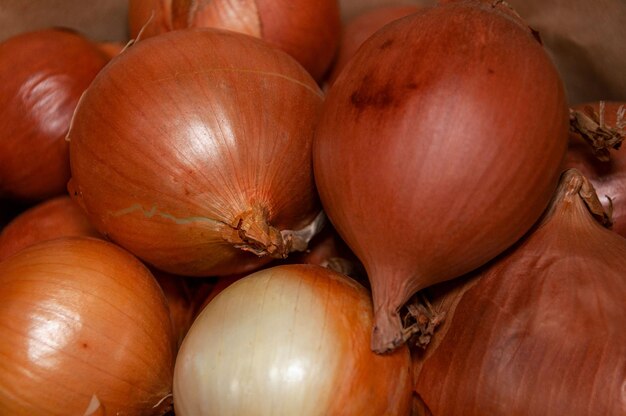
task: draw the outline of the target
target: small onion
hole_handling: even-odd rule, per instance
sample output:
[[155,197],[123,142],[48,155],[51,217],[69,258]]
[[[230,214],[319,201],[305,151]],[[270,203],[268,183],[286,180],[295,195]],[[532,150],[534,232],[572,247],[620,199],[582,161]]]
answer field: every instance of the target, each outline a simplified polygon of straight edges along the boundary
[[80,237],[69,237],[37,244],[23,250],[0,263],[0,377],[0,415],[79,415],[96,413],[116,415],[162,415],[171,404],[171,388],[174,359],[174,341],[165,298],[154,278],[143,264],[124,250],[103,240]]
[[177,358],[174,379],[174,399],[176,415],[286,415],[405,415],[409,414],[411,393],[410,354],[406,346],[388,355],[375,355],[368,346],[373,316],[369,294],[364,288],[349,278],[322,267],[311,265],[284,265],[263,270],[236,281],[210,302],[197,318],[184,341]]
[[570,170],[564,174],[558,191],[548,211],[538,226],[518,244],[486,267],[458,282],[447,282],[443,286],[426,289],[427,294],[437,292],[436,308],[445,311],[445,320],[428,347],[414,355],[415,391],[424,415],[504,415],[508,416],[543,415],[624,415],[626,411],[626,331],[626,239],[602,227],[594,217],[604,219],[602,208],[590,184],[578,171]]
[[61,237],[77,236],[96,237],[101,236],[87,219],[81,208],[66,195],[53,198],[34,206],[23,212],[12,220],[0,233],[0,261],[28,246],[41,242]]
[[70,173],[68,145],[64,140],[75,108],[80,96],[108,60],[96,45],[75,32],[59,29],[50,29],[21,34],[0,43],[0,133],[0,197],[22,200],[40,200],[64,193]]
[[129,23],[131,36],[145,38],[173,30],[194,27],[211,27],[235,31],[260,38],[276,46],[291,55],[305,67],[315,79],[320,80],[330,65],[336,50],[340,33],[339,7],[336,0],[241,0],[235,1],[223,0],[129,0]]
[[69,133],[72,176],[69,186],[70,193],[84,208],[89,218],[99,231],[147,262],[162,270],[179,275],[208,276],[241,273],[257,268],[274,257],[283,258],[291,251],[304,249],[308,240],[316,232],[320,209],[314,184],[311,162],[313,132],[323,101],[322,93],[310,75],[288,55],[262,41],[246,35],[214,29],[188,29],[171,32],[136,43],[117,57],[99,74],[79,104]]
[[[617,150],[605,151],[607,160],[599,160],[593,153],[589,146],[579,134],[573,133],[570,138],[568,151],[564,166],[578,169],[588,178],[596,190],[606,210],[610,212],[613,225],[611,229],[626,238],[626,150],[621,148]],[[626,133],[626,103],[618,102],[595,102],[576,106],[572,109],[587,113],[592,116],[591,122],[597,122],[597,128],[610,129],[608,133],[612,131],[619,134],[623,137]]]
[[500,2],[492,6],[476,1],[464,1],[425,9],[386,25],[363,44],[330,88],[316,135],[313,153],[315,177],[322,203],[335,228],[365,266],[372,286],[375,316],[372,347],[377,353],[393,349],[407,337],[397,312],[415,292],[430,285],[462,275],[484,264],[518,240],[542,214],[554,191],[567,144],[568,115],[562,83],[550,59],[528,28],[521,25]]

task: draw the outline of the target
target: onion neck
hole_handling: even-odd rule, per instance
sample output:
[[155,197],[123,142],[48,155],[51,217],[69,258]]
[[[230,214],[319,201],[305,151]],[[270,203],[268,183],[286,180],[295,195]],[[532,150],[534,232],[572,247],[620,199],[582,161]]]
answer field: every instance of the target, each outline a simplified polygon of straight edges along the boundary
[[626,107],[622,106],[619,107],[616,126],[610,126],[604,123],[605,102],[600,101],[599,106],[599,112],[596,113],[592,107],[588,107],[583,111],[570,109],[570,132],[579,135],[586,142],[590,145],[594,154],[598,160],[605,162],[609,161],[610,157],[609,149],[619,149],[624,138],[623,130]]

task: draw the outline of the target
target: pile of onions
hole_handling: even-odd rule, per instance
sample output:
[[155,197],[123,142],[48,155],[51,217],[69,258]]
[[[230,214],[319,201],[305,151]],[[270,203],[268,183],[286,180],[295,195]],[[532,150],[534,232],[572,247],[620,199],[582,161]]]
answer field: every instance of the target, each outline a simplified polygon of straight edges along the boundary
[[71,196],[83,206],[90,220],[100,232],[157,268],[174,274],[200,276],[236,274],[258,268],[272,257],[283,258],[291,251],[303,249],[318,229],[321,217],[311,164],[313,132],[323,101],[322,93],[310,75],[290,56],[260,40],[242,34],[214,29],[189,29],[171,32],[136,43],[113,60],[97,77],[79,104],[69,133],[72,176],[69,186]]
[[336,50],[340,34],[339,6],[337,0],[239,0],[235,2],[228,0],[129,0],[129,24],[131,36],[144,38],[175,30],[193,27],[211,27],[235,31],[260,38],[276,46],[291,55],[307,69],[315,79],[320,80],[330,65]]
[[100,235],[86,218],[81,208],[72,201],[69,196],[65,195],[49,199],[26,210],[12,220],[0,233],[0,261],[28,246],[41,242],[61,237],[78,236],[86,236],[99,237]]
[[[578,169],[588,178],[596,190],[606,210],[611,213],[612,229],[619,234],[626,237],[626,150],[622,149],[614,150],[605,150],[600,156],[604,155],[606,160],[601,160],[593,153],[588,144],[579,134],[571,134],[565,166]],[[590,117],[590,122],[595,124],[597,129],[606,130],[604,136],[626,136],[626,103],[618,102],[595,102],[576,106],[572,108]]]
[[64,192],[70,175],[68,145],[64,140],[75,108],[80,96],[108,60],[95,43],[72,31],[59,29],[50,29],[21,34],[0,43],[0,132],[0,197],[24,200],[41,200]]
[[560,187],[544,218],[532,232],[504,255],[452,288],[434,288],[446,314],[445,321],[426,350],[415,355],[415,391],[420,401],[421,415],[508,415],[623,415],[626,410],[625,382],[626,374],[626,239],[602,227],[597,220],[605,221],[606,217],[590,183],[577,170],[569,170],[563,176]]
[[417,290],[462,275],[484,264],[518,240],[542,214],[554,191],[568,138],[568,114],[562,84],[553,64],[529,28],[523,26],[502,3],[487,4],[477,1],[463,1],[425,9],[386,25],[362,45],[329,90],[322,117],[317,128],[313,152],[315,177],[324,208],[335,228],[365,266],[372,286],[375,317],[372,347],[377,352],[387,351],[402,343],[408,335],[402,327],[398,311]]
[[0,368],[0,413],[7,415],[39,415],[43,414],[88,415],[96,414],[161,415],[171,406],[171,388],[175,346],[165,297],[147,268],[129,253],[103,240],[79,237],[52,240],[31,246],[0,263]]
[[292,415],[408,415],[411,403],[411,378],[409,349],[405,346],[388,355],[377,355],[370,350],[368,344],[373,321],[370,294],[361,286],[347,277],[322,267],[311,265],[286,265],[266,269],[238,280],[224,290],[208,304],[195,321],[182,345],[177,358],[174,379],[174,405],[177,416],[196,415],[249,415],[253,414]]

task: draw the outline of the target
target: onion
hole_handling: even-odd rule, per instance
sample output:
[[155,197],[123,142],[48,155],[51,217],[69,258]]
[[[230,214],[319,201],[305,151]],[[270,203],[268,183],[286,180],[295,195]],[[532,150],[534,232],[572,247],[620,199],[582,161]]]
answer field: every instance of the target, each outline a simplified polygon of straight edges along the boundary
[[208,304],[193,324],[178,354],[174,378],[174,399],[176,415],[240,415],[261,414],[284,415],[407,415],[410,407],[410,354],[406,346],[388,355],[376,355],[368,348],[373,316],[368,292],[351,279],[322,267],[310,265],[286,265],[263,270],[239,280],[227,288]]
[[414,292],[430,285],[462,275],[487,262],[519,239],[542,214],[554,190],[567,143],[568,115],[562,84],[549,58],[529,30],[521,26],[501,3],[491,6],[472,0],[425,9],[385,26],[363,44],[330,89],[316,134],[313,153],[315,178],[324,208],[335,228],[365,266],[372,286],[375,316],[372,348],[379,353],[395,348],[409,335],[403,330],[398,311]]
[[391,22],[420,10],[420,6],[416,5],[379,5],[348,20],[344,25],[339,45],[338,52],[328,79],[329,86],[332,84],[348,61],[355,53],[361,45],[365,41],[378,30],[387,24]]
[[174,354],[174,341],[165,298],[149,271],[131,255],[110,243],[98,239],[73,237],[53,240],[31,246],[0,263],[0,362],[0,413],[7,415],[77,415],[90,414],[161,415],[171,404],[171,389]]
[[67,144],[64,140],[73,112],[81,94],[107,61],[97,46],[77,33],[68,30],[51,29],[20,34],[0,43],[0,132],[0,197],[22,200],[40,200],[63,193],[70,175]]
[[[581,135],[573,133],[570,137],[569,146],[565,166],[578,169],[588,178],[596,190],[606,210],[612,213],[613,230],[626,238],[626,152],[622,149],[615,151],[610,151],[601,143],[593,149],[597,151],[595,156]],[[612,143],[617,142],[618,148],[626,131],[626,103],[616,102],[595,102],[574,107],[575,110],[588,114],[592,119],[587,121],[593,123],[597,127],[593,130],[602,129],[605,137],[609,138],[608,147],[613,147]]]
[[34,206],[23,212],[12,220],[0,234],[0,261],[28,246],[41,242],[61,237],[72,236],[86,236],[99,237],[100,235],[88,221],[80,207],[76,204],[66,195],[53,198]]
[[592,186],[578,171],[570,170],[564,174],[558,192],[542,221],[531,233],[505,254],[480,271],[444,290],[438,287],[440,303],[447,302],[445,321],[426,350],[415,355],[415,390],[422,402],[433,415],[609,415],[623,415],[626,410],[625,390],[626,369],[626,239],[602,227],[594,218],[606,220]]
[[88,217],[100,232],[157,268],[174,274],[200,276],[226,275],[250,271],[269,261],[271,257],[284,258],[291,250],[302,250],[321,224],[310,158],[314,127],[322,105],[322,93],[310,75],[288,55],[260,40],[238,33],[209,29],[189,29],[172,32],[136,43],[116,58],[100,73],[79,104],[69,133],[72,174],[70,193],[86,210]]
[[340,35],[339,7],[336,0],[239,0],[234,2],[229,0],[131,0],[129,4],[129,24],[131,36],[145,38],[173,30],[194,27],[211,27],[231,30],[260,38],[278,47],[295,58],[318,80],[323,76],[333,59]]

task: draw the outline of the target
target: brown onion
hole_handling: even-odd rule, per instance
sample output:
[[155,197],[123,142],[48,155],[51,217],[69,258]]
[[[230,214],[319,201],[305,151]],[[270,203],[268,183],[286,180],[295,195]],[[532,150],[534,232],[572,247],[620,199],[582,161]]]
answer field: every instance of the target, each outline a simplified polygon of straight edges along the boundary
[[363,44],[330,89],[316,134],[313,156],[316,181],[325,210],[336,229],[365,266],[371,283],[376,317],[371,348],[380,353],[396,347],[409,335],[403,330],[398,311],[414,292],[428,286],[463,274],[487,262],[519,239],[542,214],[554,190],[567,143],[568,115],[562,84],[549,58],[528,28],[522,26],[503,4],[486,5],[478,1],[464,1],[425,9],[385,26]]
[[340,33],[339,7],[336,0],[247,0],[241,1],[217,0],[131,0],[129,4],[129,23],[131,35],[134,39],[141,31],[141,39],[174,30],[195,27],[211,27],[231,30],[260,38],[278,47],[295,58],[318,80],[324,75],[334,56]]
[[371,300],[368,292],[353,280],[323,267],[310,265],[285,265],[266,269],[238,280],[213,299],[196,319],[182,345],[177,359],[174,380],[174,399],[176,415],[301,415],[407,415],[410,407],[410,355],[406,345],[389,355],[375,355],[368,346],[373,320]]
[[32,207],[14,218],[0,233],[0,261],[28,246],[41,242],[61,237],[78,236],[86,236],[99,237],[100,235],[87,219],[81,208],[66,195],[50,199]]
[[63,193],[70,175],[68,145],[64,140],[73,113],[80,96],[108,60],[96,45],[75,32],[59,29],[50,29],[20,34],[0,43],[0,130],[0,197],[24,200],[39,200]]
[[422,404],[424,415],[569,415],[623,415],[626,410],[626,332],[626,239],[602,227],[593,217],[604,220],[602,209],[590,183],[577,171],[569,170],[564,174],[560,186],[547,214],[533,231],[504,255],[463,281],[453,282],[426,291],[438,290],[438,303],[444,304],[445,320],[426,350],[415,354],[415,391]]
[[241,34],[213,29],[188,29],[168,33],[136,43],[116,58],[100,73],[79,104],[69,135],[72,173],[69,192],[85,209],[89,218],[100,232],[157,268],[175,274],[201,276],[224,275],[251,271],[275,257],[283,258],[292,250],[302,250],[315,231],[320,209],[314,185],[310,152],[315,124],[322,105],[322,93],[310,75],[288,55],[260,40]]
[[162,292],[147,268],[127,252],[103,240],[79,237],[52,240],[31,246],[0,263],[0,368],[0,413],[4,415],[77,415],[90,414],[161,415],[171,404],[171,388],[174,359],[174,341],[166,302]]
[[[626,237],[626,151],[622,149],[601,152],[607,160],[599,160],[594,154],[589,146],[579,134],[573,133],[570,137],[569,146],[565,163],[566,167],[575,168],[579,170],[590,180],[597,192],[606,210],[610,212],[613,224],[612,229],[619,234]],[[616,102],[597,102],[575,106],[573,109],[587,113],[592,117],[592,122],[597,122],[597,128],[609,129],[624,136],[626,132],[626,103]]]
[[345,65],[358,49],[364,41],[385,25],[391,22],[420,10],[420,6],[416,5],[379,5],[348,20],[344,25],[341,36],[337,55],[332,67],[328,80],[329,85],[333,83]]

